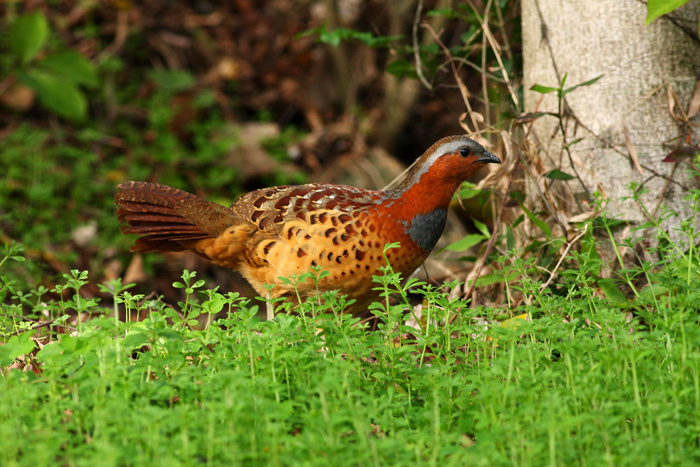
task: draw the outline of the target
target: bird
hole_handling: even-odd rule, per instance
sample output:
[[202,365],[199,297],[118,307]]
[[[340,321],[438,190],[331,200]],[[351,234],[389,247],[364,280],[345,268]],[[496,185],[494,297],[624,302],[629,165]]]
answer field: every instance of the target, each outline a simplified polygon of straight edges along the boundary
[[[189,250],[219,266],[239,271],[259,295],[267,299],[267,319],[274,319],[273,297],[295,302],[313,297],[320,292],[336,290],[353,300],[344,312],[359,314],[380,297],[372,278],[387,264],[406,278],[424,262],[442,234],[446,223],[448,206],[456,189],[486,164],[500,164],[501,160],[474,140],[462,135],[443,137],[424,152],[396,187],[384,191],[321,183],[263,188],[247,193],[228,208],[177,188],[150,182],[128,181],[118,184],[114,200],[121,233],[139,235],[131,248],[132,252],[165,252]],[[315,283],[311,279],[296,283],[283,279],[297,277],[314,269],[328,272]],[[399,248],[385,249],[385,244],[399,242]]]

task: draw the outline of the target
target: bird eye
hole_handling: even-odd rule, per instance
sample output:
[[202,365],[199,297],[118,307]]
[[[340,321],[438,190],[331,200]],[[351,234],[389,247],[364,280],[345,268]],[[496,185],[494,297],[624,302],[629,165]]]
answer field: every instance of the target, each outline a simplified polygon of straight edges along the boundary
[[464,147],[465,148],[461,148],[459,152],[460,156],[465,157],[469,156],[470,152],[468,148]]

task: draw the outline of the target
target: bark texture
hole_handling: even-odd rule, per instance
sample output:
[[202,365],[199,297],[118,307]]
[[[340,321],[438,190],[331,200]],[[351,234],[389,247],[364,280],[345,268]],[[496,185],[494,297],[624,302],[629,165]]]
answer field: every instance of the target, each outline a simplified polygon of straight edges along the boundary
[[[527,111],[558,112],[556,93],[544,95],[528,90],[534,84],[556,87],[567,72],[566,88],[602,75],[594,85],[581,87],[565,96],[570,116],[564,120],[568,142],[584,138],[570,148],[575,168],[586,188],[577,180],[551,182],[539,176],[538,183],[542,191],[557,184],[574,192],[598,191],[611,200],[607,211],[634,222],[646,221],[646,216],[636,202],[620,200],[630,194],[630,182],[643,183],[649,191],[642,199],[650,211],[659,213],[664,205],[679,211],[681,217],[667,221],[671,228],[690,213],[690,204],[682,200],[688,188],[698,188],[698,180],[690,178],[686,172],[688,162],[682,162],[674,169],[674,164],[662,162],[664,156],[680,143],[698,144],[698,128],[692,129],[681,121],[700,73],[700,44],[697,38],[697,24],[700,5],[696,2],[683,8],[671,19],[663,17],[644,27],[646,4],[636,0],[522,0],[525,104]],[[556,119],[548,116],[536,120],[532,135],[537,143],[537,156],[544,172],[555,167],[573,175]],[[570,202],[558,205],[557,210],[571,216],[586,209],[570,198]],[[674,107],[675,119],[668,107],[673,92],[682,108]],[[630,154],[636,152],[640,168],[634,164]],[[697,115],[690,121],[699,122]]]

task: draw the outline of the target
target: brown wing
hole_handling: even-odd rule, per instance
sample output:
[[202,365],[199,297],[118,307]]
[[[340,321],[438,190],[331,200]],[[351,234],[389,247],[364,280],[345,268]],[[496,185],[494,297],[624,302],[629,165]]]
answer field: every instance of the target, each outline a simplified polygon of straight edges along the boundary
[[[245,263],[241,265],[241,272],[254,284],[280,284],[278,278],[302,274],[316,266],[333,274],[321,285],[322,289],[331,278],[336,285],[345,277],[349,282],[362,281],[373,272],[364,263],[358,266],[365,258],[381,253],[381,249],[375,253],[375,245],[368,241],[369,231],[366,222],[368,209],[383,197],[383,193],[373,191],[334,185],[311,184],[300,186],[286,186],[260,190],[247,194],[230,208],[257,228],[247,242],[244,255]],[[279,285],[274,293],[279,296],[292,292],[289,286]],[[301,293],[312,284],[306,283],[299,285]]]
[[309,184],[296,186],[282,186],[258,190],[248,193],[231,206],[231,210],[241,218],[256,225],[259,230],[274,233],[278,233],[284,230],[285,223],[294,220],[308,220],[311,224],[315,222],[314,214],[349,213],[367,208],[375,204],[384,194],[380,192],[360,189],[348,186],[319,184]]

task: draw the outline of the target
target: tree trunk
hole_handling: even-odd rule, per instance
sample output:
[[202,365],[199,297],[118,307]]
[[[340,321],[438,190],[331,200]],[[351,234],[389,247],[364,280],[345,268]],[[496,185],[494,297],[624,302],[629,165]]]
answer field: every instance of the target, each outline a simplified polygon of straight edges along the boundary
[[[682,200],[689,188],[698,188],[698,180],[686,174],[692,157],[678,164],[662,162],[666,154],[678,146],[698,146],[700,129],[683,122],[700,72],[700,43],[696,34],[700,5],[696,2],[677,11],[672,18],[662,17],[645,27],[646,4],[638,0],[522,0],[525,105],[528,112],[559,112],[556,93],[540,94],[528,89],[535,83],[556,88],[567,73],[565,88],[602,76],[595,84],[580,87],[564,96],[562,123],[567,137],[563,140],[557,117],[543,116],[535,122],[531,135],[537,143],[528,165],[536,177],[541,192],[531,191],[531,201],[542,210],[549,209],[563,226],[571,216],[590,209],[586,204],[587,193],[598,191],[610,201],[607,212],[634,223],[645,222],[649,215],[659,215],[665,205],[677,211],[681,216],[666,220],[666,228],[672,229],[691,216],[691,203]],[[640,198],[648,213],[634,200],[621,200],[631,194],[631,182],[641,184],[649,191]],[[542,175],[555,168],[579,177],[568,181],[550,180]],[[545,196],[550,202],[543,203],[540,194],[559,190],[559,196]],[[564,149],[564,143],[570,144],[570,157]],[[568,199],[563,201],[562,192],[568,192]],[[699,123],[696,114],[690,121]],[[675,102],[672,111],[668,102]]]

